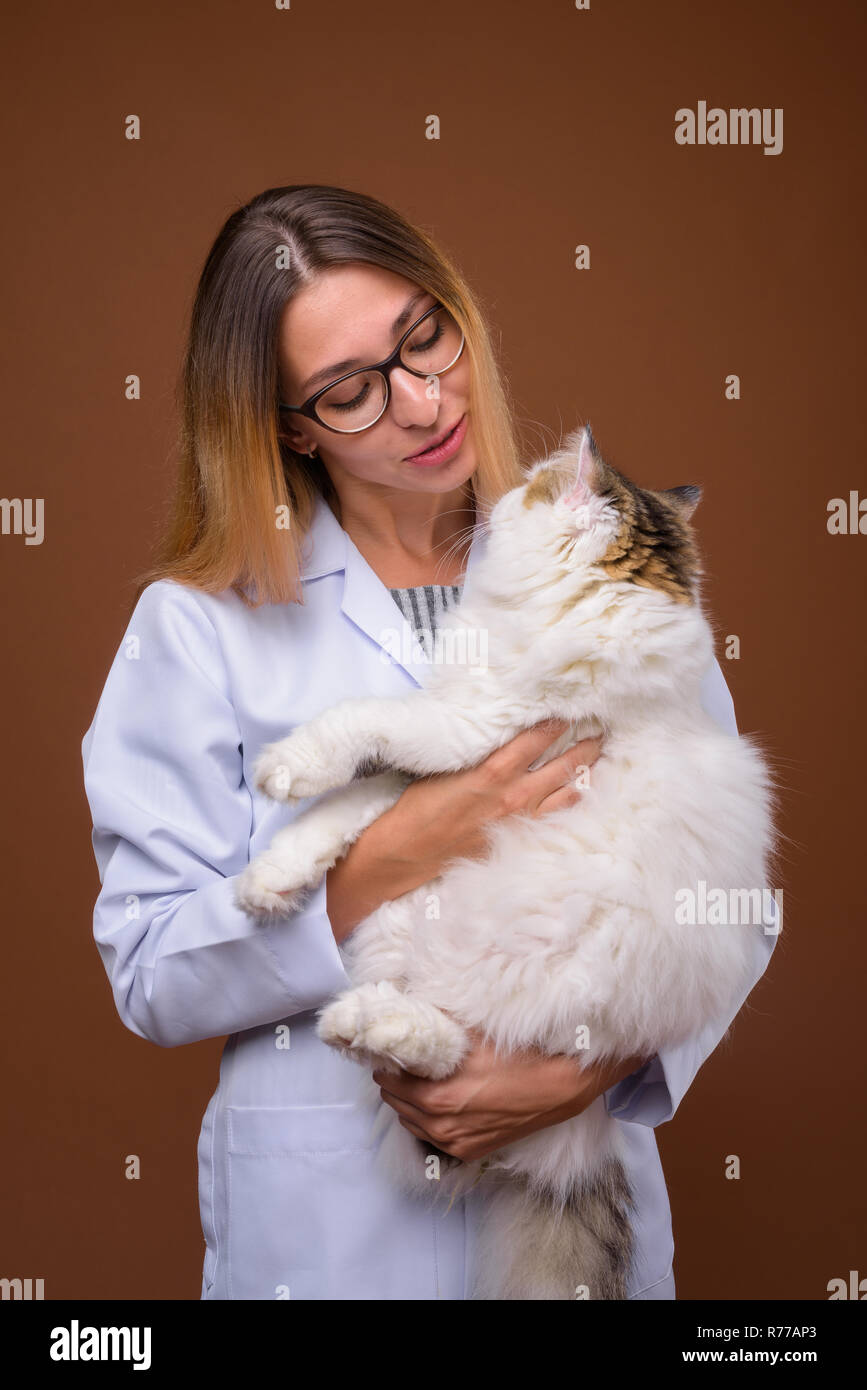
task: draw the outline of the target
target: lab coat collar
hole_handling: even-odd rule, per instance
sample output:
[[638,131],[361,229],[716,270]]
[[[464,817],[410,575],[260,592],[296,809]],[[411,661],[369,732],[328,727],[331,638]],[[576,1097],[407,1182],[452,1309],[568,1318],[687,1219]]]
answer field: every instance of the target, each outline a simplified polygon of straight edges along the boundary
[[[421,684],[418,678],[419,668],[432,662],[390,592],[369,565],[338,521],[324,497],[317,497],[313,520],[302,547],[309,554],[301,566],[301,578],[305,584],[329,574],[343,572],[344,576],[341,611],[381,649],[390,653],[392,661],[406,672],[417,686]],[[480,560],[486,541],[486,532],[478,523],[474,530],[465,568],[465,582],[469,583],[471,573]]]

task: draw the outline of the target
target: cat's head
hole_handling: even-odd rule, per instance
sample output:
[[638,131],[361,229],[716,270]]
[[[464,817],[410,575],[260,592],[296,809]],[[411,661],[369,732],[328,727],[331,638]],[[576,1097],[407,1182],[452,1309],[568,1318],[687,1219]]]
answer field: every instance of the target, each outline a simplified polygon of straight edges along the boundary
[[568,434],[563,447],[528,470],[526,483],[500,498],[489,517],[488,574],[495,575],[501,598],[520,606],[523,596],[542,587],[556,590],[558,602],[579,601],[583,595],[607,580],[654,590],[679,604],[693,604],[701,569],[690,520],[702,493],[695,485],[656,490],[639,487],[601,459],[589,425]]

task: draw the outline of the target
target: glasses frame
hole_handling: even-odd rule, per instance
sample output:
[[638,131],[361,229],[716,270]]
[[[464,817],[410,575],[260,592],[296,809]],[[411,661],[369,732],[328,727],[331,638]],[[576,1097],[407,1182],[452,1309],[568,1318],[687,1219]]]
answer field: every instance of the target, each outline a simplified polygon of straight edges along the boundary
[[[390,386],[391,373],[397,366],[421,378],[438,377],[453,367],[462,355],[466,341],[464,332],[454,320],[461,334],[461,342],[455,357],[449,365],[436,373],[421,371],[408,366],[402,361],[400,356],[404,343],[425,319],[442,309],[454,317],[443,303],[438,300],[433,306],[416,320],[404,333],[393,352],[383,361],[354,369],[333,380],[314,393],[300,406],[294,407],[280,401],[277,408],[282,412],[297,413],[316,422],[324,428],[336,433],[347,434],[359,433],[370,428],[380,420],[388,408],[391,393]],[[379,372],[385,378],[385,396],[382,408],[373,421],[356,429],[344,430],[329,424],[322,420],[316,410],[316,402],[337,384],[354,375],[373,371]]]

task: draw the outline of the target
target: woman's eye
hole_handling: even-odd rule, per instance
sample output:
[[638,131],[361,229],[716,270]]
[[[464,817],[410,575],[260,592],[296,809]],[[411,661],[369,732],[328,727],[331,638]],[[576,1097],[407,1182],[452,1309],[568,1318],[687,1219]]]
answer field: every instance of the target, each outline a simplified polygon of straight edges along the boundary
[[358,408],[364,401],[369,390],[369,383],[365,383],[365,385],[357,395],[347,402],[330,401],[331,407],[339,411],[347,411]]
[[443,334],[443,330],[441,325],[437,325],[435,333],[423,342],[412,344],[412,350],[419,352],[427,351],[439,341]]

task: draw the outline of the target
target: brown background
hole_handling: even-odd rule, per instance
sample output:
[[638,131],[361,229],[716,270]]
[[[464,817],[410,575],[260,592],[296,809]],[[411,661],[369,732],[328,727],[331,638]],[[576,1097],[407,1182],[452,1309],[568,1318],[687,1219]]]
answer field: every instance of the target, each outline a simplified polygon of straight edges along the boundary
[[[3,76],[7,210],[1,229],[12,331],[4,355],[5,496],[45,498],[45,543],[2,535],[5,766],[4,1119],[0,1276],[45,1278],[47,1297],[198,1298],[202,1279],[194,1145],[203,1111],[216,1082],[220,1040],[164,1051],[123,1029],[90,933],[97,884],[79,748],[125,625],[133,578],[146,564],[172,481],[173,388],[191,295],[208,246],[230,210],[267,186],[299,182],[338,183],[375,194],[427,228],[451,250],[487,305],[532,454],[587,417],[609,461],[647,485],[704,484],[699,523],[715,630],[741,636],[741,660],[723,663],[742,730],[759,732],[783,782],[785,931],[767,975],[668,1125],[657,1130],[673,1206],[679,1297],[825,1299],[828,1279],[867,1269],[863,1167],[864,1121],[863,583],[867,536],[829,536],[827,500],[867,486],[863,413],[864,15],[858,3],[635,1],[576,11],[569,0],[447,0],[411,7],[402,0],[297,0],[284,12],[266,0],[64,5],[52,0],[9,17]],[[676,146],[674,110],[708,105],[784,108],[784,149]],[[592,270],[573,269],[573,247],[590,243]],[[142,376],[143,400],[124,400],[126,374]],[[126,1154],[142,1155],[142,1181],[124,1179]],[[724,400],[724,376],[741,375],[742,400]],[[141,116],[142,140],[125,140],[123,118]],[[442,139],[423,138],[427,114],[441,116]],[[723,1178],[729,1153],[741,1155],[741,1181]]]

